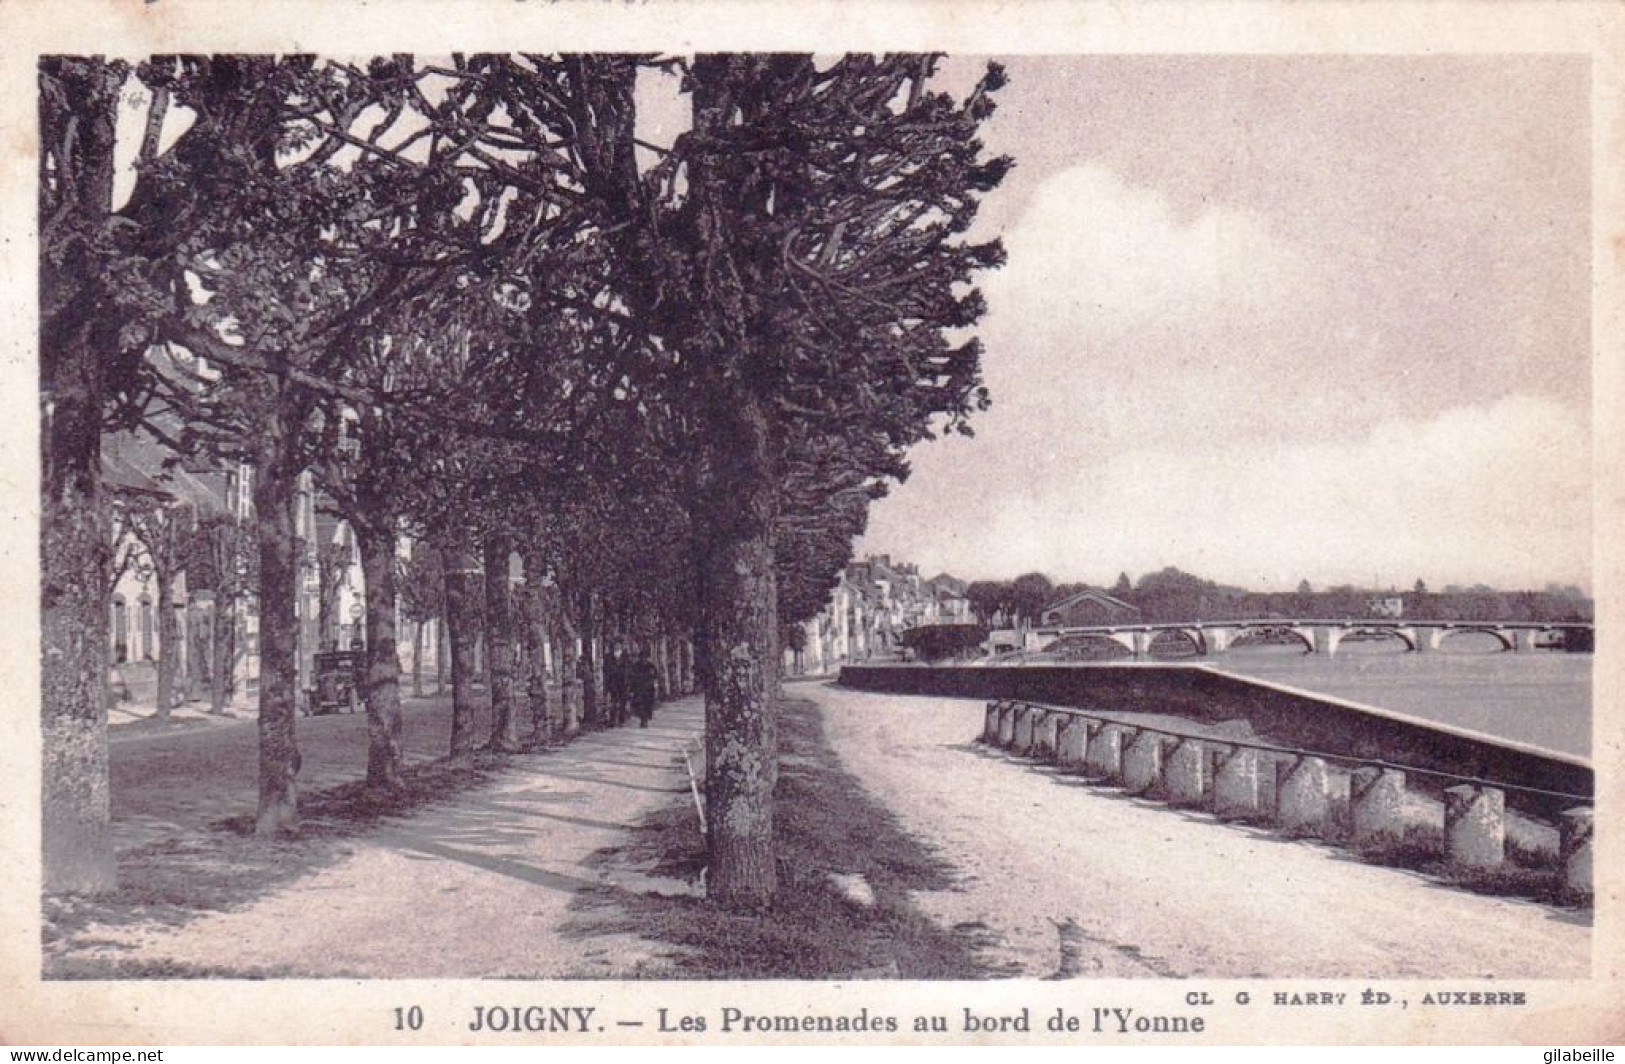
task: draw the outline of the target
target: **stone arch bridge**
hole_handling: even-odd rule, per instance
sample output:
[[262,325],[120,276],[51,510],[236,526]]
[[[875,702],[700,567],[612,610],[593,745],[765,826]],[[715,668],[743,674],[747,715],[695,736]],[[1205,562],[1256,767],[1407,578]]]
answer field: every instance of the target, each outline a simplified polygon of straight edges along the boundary
[[1582,622],[1494,622],[1385,620],[1379,619],[1333,620],[1260,619],[1256,620],[1060,627],[1051,626],[1034,629],[1028,634],[1027,649],[1039,651],[1067,638],[1094,637],[1108,639],[1122,646],[1138,658],[1148,656],[1153,641],[1167,632],[1183,638],[1202,656],[1222,654],[1245,636],[1258,635],[1295,639],[1303,644],[1306,653],[1335,655],[1340,645],[1347,639],[1398,638],[1410,652],[1437,651],[1445,639],[1458,634],[1483,633],[1494,637],[1506,652],[1526,652],[1534,650],[1541,634],[1557,634],[1568,640],[1570,631],[1594,632],[1593,624]]

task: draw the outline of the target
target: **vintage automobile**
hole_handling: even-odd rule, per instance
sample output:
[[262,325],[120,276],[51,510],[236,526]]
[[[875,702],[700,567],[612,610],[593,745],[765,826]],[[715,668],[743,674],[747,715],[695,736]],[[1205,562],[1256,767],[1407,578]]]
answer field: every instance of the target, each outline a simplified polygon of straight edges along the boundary
[[313,656],[313,686],[307,693],[307,715],[322,715],[343,712],[356,712],[363,704],[362,692],[364,679],[365,653],[359,650],[318,652]]

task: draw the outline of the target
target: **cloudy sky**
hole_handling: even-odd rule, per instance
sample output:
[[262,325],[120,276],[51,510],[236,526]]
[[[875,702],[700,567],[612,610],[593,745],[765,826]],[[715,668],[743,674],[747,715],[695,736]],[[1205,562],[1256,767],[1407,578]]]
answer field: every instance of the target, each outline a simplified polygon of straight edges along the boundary
[[[1571,57],[1105,57],[1017,58],[986,141],[1018,162],[1010,181],[988,200],[980,226],[1005,238],[1011,262],[988,280],[985,374],[995,406],[975,420],[976,438],[931,442],[913,452],[914,476],[875,506],[861,551],[885,552],[966,577],[1008,577],[1029,569],[1098,583],[1173,565],[1216,579],[1267,589],[1342,582],[1590,586],[1589,87],[1584,60]],[[945,74],[962,83],[981,62],[955,59]]]

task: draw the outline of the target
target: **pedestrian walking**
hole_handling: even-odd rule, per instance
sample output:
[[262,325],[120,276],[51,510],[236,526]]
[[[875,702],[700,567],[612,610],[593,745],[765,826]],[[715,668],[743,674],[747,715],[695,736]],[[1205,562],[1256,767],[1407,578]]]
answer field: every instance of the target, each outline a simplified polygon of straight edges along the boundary
[[632,710],[639,720],[641,728],[647,728],[655,707],[656,700],[657,678],[656,669],[645,650],[630,667],[630,690]]

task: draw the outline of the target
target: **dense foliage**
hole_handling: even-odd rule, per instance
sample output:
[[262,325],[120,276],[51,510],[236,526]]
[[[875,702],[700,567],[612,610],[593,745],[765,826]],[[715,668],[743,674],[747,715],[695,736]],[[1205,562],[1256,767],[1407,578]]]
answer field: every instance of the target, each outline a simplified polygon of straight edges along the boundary
[[[1552,585],[1540,590],[1501,591],[1482,584],[1466,587],[1451,585],[1434,592],[1420,579],[1407,591],[1342,584],[1316,591],[1306,580],[1293,592],[1261,592],[1219,583],[1170,566],[1131,581],[1125,572],[1106,593],[1138,611],[1138,619],[1154,624],[1271,618],[1352,619],[1393,612],[1414,620],[1541,622],[1588,621],[1594,616],[1594,602],[1577,587]],[[973,610],[982,623],[1037,624],[1044,610],[1090,586],[1082,583],[1055,583],[1042,574],[1031,573],[1009,581],[973,581],[966,590]]]
[[927,661],[935,661],[978,652],[987,637],[987,629],[980,625],[970,624],[939,624],[918,626],[904,631],[900,637],[901,644],[917,658]]

